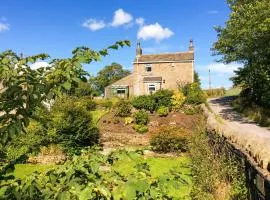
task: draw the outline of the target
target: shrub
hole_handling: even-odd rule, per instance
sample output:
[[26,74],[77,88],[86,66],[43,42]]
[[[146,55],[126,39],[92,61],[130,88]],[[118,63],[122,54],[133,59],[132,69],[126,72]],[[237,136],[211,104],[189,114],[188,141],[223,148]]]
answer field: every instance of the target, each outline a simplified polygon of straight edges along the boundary
[[169,113],[169,108],[164,106],[160,106],[157,110],[158,115],[161,117],[166,117]]
[[94,101],[97,105],[99,108],[110,109],[113,107],[113,104],[111,100],[107,99],[95,99]]
[[49,143],[50,139],[47,134],[45,127],[44,127],[38,122],[34,120],[31,120],[29,126],[25,129],[25,133],[19,134],[15,141],[14,139],[11,144],[7,147],[6,153],[7,159],[12,160],[17,158],[22,155],[26,153],[29,153],[29,151],[38,151],[40,146],[42,145],[46,145]]
[[155,109],[160,108],[158,107],[164,106],[170,108],[171,108],[172,105],[171,98],[173,95],[173,91],[165,89],[161,89],[163,90],[158,90],[157,92],[153,94],[153,97],[155,101]]
[[186,97],[185,102],[185,103],[190,104],[199,105],[197,104],[205,103],[206,101],[206,96],[202,90],[201,89],[199,83],[194,83],[196,82],[189,84],[185,85],[182,89],[182,91]]
[[134,114],[134,116],[136,124],[143,125],[147,125],[149,121],[149,118],[148,113],[142,110],[139,111]]
[[137,132],[142,134],[148,132],[148,127],[146,125],[138,124],[134,124],[133,127],[133,129]]
[[120,101],[116,104],[116,106],[115,115],[118,116],[123,117],[127,117],[131,115],[132,106],[131,105],[128,101],[122,100]]
[[182,107],[182,112],[183,110],[184,114],[188,115],[192,115],[200,113],[201,110],[200,109],[199,105],[192,105],[186,104]]
[[132,101],[132,105],[137,109],[142,109],[147,110],[151,112],[153,112],[155,109],[155,101],[152,95],[142,95],[144,96],[139,96],[134,98]]
[[182,91],[178,90],[176,90],[171,98],[172,105],[172,109],[175,111],[179,111],[184,103],[185,99],[185,97]]
[[97,103],[93,101],[93,100],[88,97],[80,97],[82,98],[73,99],[76,101],[76,105],[78,106],[82,106],[84,108],[89,111],[95,110],[97,105]]
[[125,117],[124,122],[125,122],[125,126],[126,125],[130,124],[134,122],[134,119],[131,117]]
[[150,143],[153,147],[154,152],[155,151],[162,152],[174,152],[178,151],[182,152],[186,152],[188,148],[188,134],[185,130],[175,127],[162,127],[159,131],[155,133],[151,136]]
[[52,108],[50,128],[49,132],[55,138],[55,142],[61,144],[68,153],[78,153],[83,147],[90,146],[97,144],[99,139],[99,133],[98,129],[94,126],[92,122],[92,118],[91,114],[81,107],[75,105],[75,104],[68,101],[61,103],[61,107],[55,106]]

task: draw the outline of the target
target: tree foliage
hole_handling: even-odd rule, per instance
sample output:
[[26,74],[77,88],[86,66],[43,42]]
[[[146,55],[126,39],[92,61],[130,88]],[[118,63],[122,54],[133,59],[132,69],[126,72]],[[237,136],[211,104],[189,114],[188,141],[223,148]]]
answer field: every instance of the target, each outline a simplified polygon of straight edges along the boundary
[[0,75],[2,83],[5,89],[0,94],[0,142],[5,143],[16,134],[21,132],[21,130],[29,124],[29,120],[32,116],[37,107],[41,105],[43,101],[48,101],[55,98],[65,92],[77,86],[81,81],[85,81],[88,74],[83,68],[83,64],[88,64],[94,61],[99,61],[102,56],[108,55],[109,49],[117,49],[124,46],[130,46],[130,41],[120,41],[100,51],[95,51],[86,47],[79,47],[74,50],[72,58],[62,59],[55,59],[51,61],[49,66],[40,68],[36,70],[31,68],[32,64],[39,60],[49,59],[48,54],[40,54],[23,58],[12,51],[6,51],[0,54]]
[[251,0],[229,0],[228,2],[231,9],[231,15],[224,28],[218,27],[216,29],[218,33],[218,40],[214,45],[214,54],[222,56],[220,61],[227,63],[234,62],[239,62],[244,64],[244,67],[236,71],[236,76],[232,78],[234,84],[243,86],[245,96],[250,96],[250,100],[260,105],[268,107],[270,106],[270,50],[270,2],[266,0],[255,1]]

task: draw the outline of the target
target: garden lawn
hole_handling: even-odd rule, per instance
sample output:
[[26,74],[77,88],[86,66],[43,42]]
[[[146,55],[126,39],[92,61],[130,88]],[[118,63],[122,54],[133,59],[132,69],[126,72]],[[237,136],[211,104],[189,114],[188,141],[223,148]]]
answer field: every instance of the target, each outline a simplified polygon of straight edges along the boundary
[[92,115],[93,124],[97,125],[98,122],[101,118],[102,117],[109,112],[106,110],[95,110],[90,112]]

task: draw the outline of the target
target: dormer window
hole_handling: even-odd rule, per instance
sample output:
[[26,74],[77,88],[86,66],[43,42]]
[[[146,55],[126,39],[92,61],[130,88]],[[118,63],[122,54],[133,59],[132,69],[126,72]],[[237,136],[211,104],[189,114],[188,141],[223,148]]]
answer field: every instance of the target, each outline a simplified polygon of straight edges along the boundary
[[145,71],[147,72],[151,72],[152,70],[152,65],[150,64],[146,64],[145,67]]

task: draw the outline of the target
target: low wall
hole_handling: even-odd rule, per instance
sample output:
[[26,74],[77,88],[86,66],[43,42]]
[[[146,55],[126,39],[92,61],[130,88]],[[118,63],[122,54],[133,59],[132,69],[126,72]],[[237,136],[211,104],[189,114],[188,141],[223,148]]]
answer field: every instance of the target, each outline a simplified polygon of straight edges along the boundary
[[249,200],[270,200],[270,176],[269,169],[265,169],[261,167],[260,163],[257,163],[256,160],[249,154],[253,155],[249,152],[248,152],[235,142],[231,140],[231,137],[226,136],[233,134],[233,133],[228,134],[228,131],[231,131],[229,127],[226,127],[226,123],[223,122],[221,118],[219,118],[211,112],[203,105],[202,108],[207,119],[207,130],[210,142],[213,147],[215,152],[219,153],[220,151],[225,152],[228,157],[232,156],[237,158],[237,160],[242,168],[244,173],[246,174],[247,186],[249,190]]

